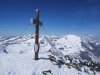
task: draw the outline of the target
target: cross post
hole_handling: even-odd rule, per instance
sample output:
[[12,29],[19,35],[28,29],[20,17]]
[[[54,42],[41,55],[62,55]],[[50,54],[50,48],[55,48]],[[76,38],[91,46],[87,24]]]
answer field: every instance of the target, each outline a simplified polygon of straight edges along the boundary
[[31,23],[34,24],[35,24],[35,46],[34,44],[35,57],[35,58],[33,59],[38,60],[38,56],[39,48],[39,42],[38,44],[39,38],[39,25],[42,25],[42,22],[39,21],[39,11],[40,10],[36,9],[36,19],[31,18]]

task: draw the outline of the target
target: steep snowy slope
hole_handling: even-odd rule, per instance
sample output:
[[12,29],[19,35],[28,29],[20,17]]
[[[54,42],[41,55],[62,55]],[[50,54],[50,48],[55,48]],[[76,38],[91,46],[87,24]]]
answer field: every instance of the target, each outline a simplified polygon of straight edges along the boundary
[[84,50],[81,45],[81,38],[77,36],[73,35],[69,35],[65,36],[61,38],[58,40],[57,39],[56,46],[57,48],[65,52],[62,52],[66,55],[67,54],[76,53],[74,52],[84,51]]
[[84,56],[84,53],[85,53],[85,56],[87,58],[82,57],[84,59],[88,58],[88,60],[91,60],[97,63],[100,63],[100,44],[97,45],[98,42],[96,42],[89,38],[85,37],[83,37],[82,40],[81,44],[85,49],[85,51],[86,52],[82,52],[81,51],[81,56],[83,54]]

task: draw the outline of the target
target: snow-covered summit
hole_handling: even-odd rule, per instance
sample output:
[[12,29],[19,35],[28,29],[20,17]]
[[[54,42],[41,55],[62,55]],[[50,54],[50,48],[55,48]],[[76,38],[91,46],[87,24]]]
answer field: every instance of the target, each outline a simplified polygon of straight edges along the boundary
[[57,39],[56,46],[56,47],[64,51],[65,54],[68,54],[73,53],[79,51],[83,51],[83,49],[81,45],[81,38],[77,36],[73,35],[69,35],[65,36],[61,38],[58,40]]

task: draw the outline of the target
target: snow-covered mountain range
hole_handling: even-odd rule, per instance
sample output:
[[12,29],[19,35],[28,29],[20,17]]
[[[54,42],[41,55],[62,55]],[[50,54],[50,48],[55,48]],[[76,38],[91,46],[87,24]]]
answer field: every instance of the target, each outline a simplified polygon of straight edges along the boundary
[[98,42],[87,37],[81,37],[74,35],[54,36],[56,35],[49,36],[47,36],[41,35],[39,38],[39,46],[40,44],[39,51],[39,60],[37,61],[34,60],[34,37],[35,39],[34,35],[28,34],[30,35],[24,36],[0,36],[0,75],[62,75],[60,74],[67,75],[100,75],[100,42]]

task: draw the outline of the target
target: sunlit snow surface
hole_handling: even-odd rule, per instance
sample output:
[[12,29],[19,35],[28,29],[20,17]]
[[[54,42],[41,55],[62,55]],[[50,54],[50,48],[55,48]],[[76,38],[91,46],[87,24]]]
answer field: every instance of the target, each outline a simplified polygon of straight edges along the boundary
[[[48,73],[48,75],[89,75],[89,74],[82,71],[82,72],[75,69],[76,68],[71,68],[69,69],[66,65],[62,65],[61,68],[58,67],[56,63],[53,63],[49,60],[48,55],[54,55],[55,57],[59,57],[60,55],[62,56],[68,54],[74,53],[75,52],[84,51],[84,50],[81,46],[80,41],[81,43],[81,38],[77,36],[73,35],[71,35],[60,37],[56,37],[52,39],[50,39],[51,37],[46,36],[49,38],[43,37],[45,36],[40,37],[39,42],[40,40],[40,47],[39,56],[39,60],[35,61],[34,58],[34,36],[32,36],[28,35],[30,36],[19,37],[21,36],[9,37],[0,37],[0,75],[43,75],[42,72],[47,70],[51,70],[52,73]],[[96,73],[96,75],[100,75],[100,73]],[[66,49],[61,49],[64,48]]]

